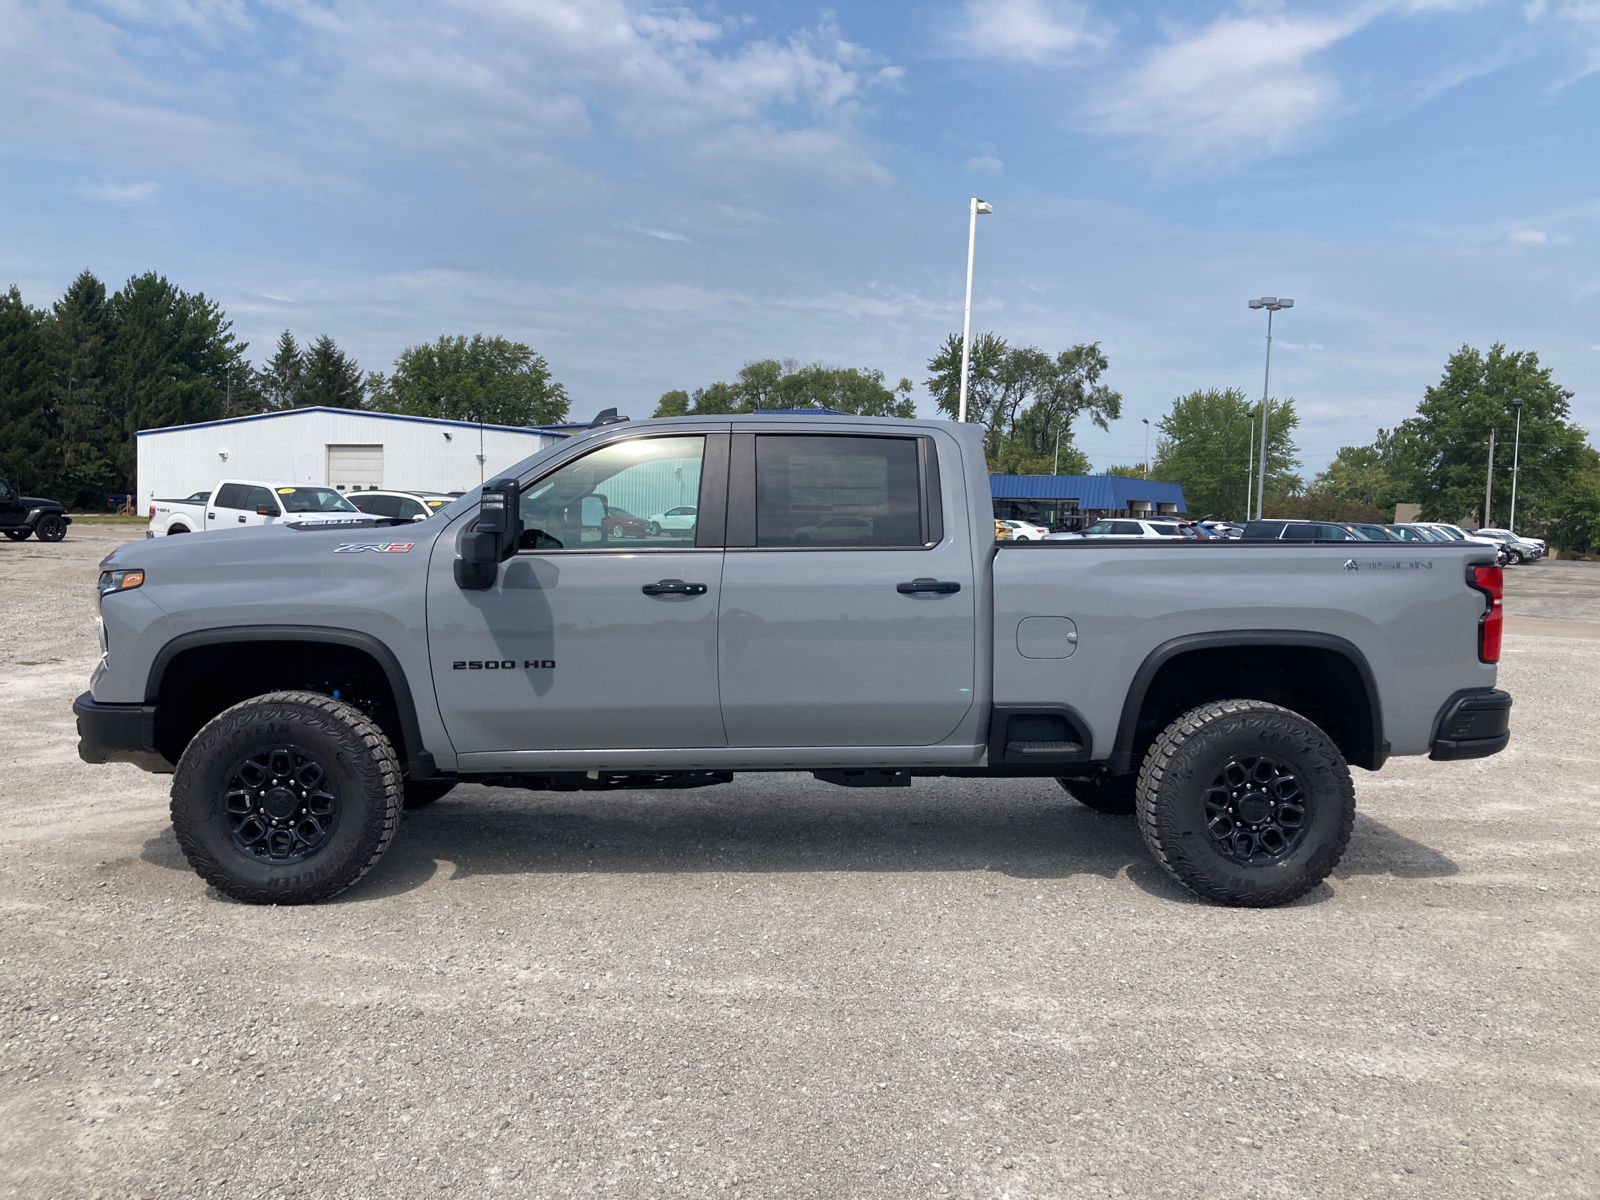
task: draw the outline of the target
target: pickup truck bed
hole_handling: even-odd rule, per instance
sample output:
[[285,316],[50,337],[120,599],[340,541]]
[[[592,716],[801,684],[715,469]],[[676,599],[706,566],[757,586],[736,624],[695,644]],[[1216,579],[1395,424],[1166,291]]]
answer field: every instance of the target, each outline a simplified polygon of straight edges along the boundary
[[[543,452],[433,517],[400,530],[267,528],[125,548],[107,558],[101,609],[109,651],[78,705],[83,757],[176,771],[174,814],[187,853],[206,877],[245,899],[317,900],[355,881],[387,843],[337,838],[353,818],[325,821],[240,757],[248,747],[281,743],[289,765],[303,752],[331,779],[340,755],[371,768],[342,782],[335,809],[369,814],[435,798],[458,781],[575,790],[712,785],[747,770],[807,771],[844,786],[909,786],[915,775],[1046,775],[1100,810],[1134,813],[1159,860],[1199,894],[1233,903],[1280,903],[1316,885],[1342,853],[1354,802],[1347,764],[1376,771],[1392,753],[1470,758],[1505,745],[1510,698],[1494,688],[1500,614],[1493,550],[1467,545],[1127,541],[994,542],[987,473],[976,431],[946,423],[772,416],[610,424]],[[611,544],[605,516],[614,509],[694,512],[686,526]],[[246,808],[234,817],[204,817],[226,793]],[[1204,843],[1212,858],[1179,852]]]

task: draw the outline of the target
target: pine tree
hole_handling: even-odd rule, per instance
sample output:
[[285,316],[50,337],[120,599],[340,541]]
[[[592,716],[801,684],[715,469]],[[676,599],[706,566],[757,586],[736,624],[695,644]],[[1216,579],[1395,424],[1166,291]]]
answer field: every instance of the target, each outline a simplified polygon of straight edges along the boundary
[[285,329],[280,336],[275,353],[256,378],[267,409],[278,410],[298,407],[305,371],[304,356],[291,332]]
[[320,406],[342,408],[362,408],[366,393],[365,380],[357,363],[345,355],[330,336],[325,334],[318,337],[305,352],[301,390],[295,406]]
[[61,453],[56,498],[71,506],[101,507],[115,472],[107,448],[112,436],[104,406],[105,378],[111,329],[104,285],[86,269],[74,280],[60,300],[54,303],[45,338],[46,385],[55,422],[60,429]]
[[0,432],[0,474],[25,494],[48,495],[55,489],[61,464],[60,434],[51,404],[43,354],[47,315],[25,304],[18,289],[14,285],[0,299]]

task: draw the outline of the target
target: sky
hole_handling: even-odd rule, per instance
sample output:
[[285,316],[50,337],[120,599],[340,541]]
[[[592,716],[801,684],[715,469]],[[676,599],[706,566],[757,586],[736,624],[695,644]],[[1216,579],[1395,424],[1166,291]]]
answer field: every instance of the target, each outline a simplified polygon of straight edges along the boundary
[[1600,431],[1600,0],[1163,3],[1055,0],[653,6],[621,0],[270,0],[0,0],[0,283],[46,305],[85,267],[112,285],[151,269],[222,304],[258,363],[286,327],[303,340],[328,332],[367,369],[386,369],[403,347],[452,333],[504,334],[543,353],[583,419],[606,406],[647,417],[661,392],[729,379],[750,359],[790,357],[911,377],[927,414],[926,362],[961,324],[970,196],[995,206],[978,224],[972,327],[1053,352],[1079,342],[1101,342],[1125,413],[1109,432],[1075,431],[1097,469],[1142,458],[1145,427],[1193,388],[1262,389],[1265,321],[1246,301],[1262,294],[1295,299],[1274,325],[1273,394],[1295,397],[1306,473],[1407,416],[1462,343],[1535,351],[1569,390],[1578,423]]

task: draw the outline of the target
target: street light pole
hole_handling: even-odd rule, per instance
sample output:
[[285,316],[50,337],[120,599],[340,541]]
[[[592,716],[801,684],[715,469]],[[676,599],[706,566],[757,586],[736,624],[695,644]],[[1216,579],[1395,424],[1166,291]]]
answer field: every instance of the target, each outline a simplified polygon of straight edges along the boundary
[[1268,316],[1266,362],[1261,416],[1262,427],[1258,484],[1256,498],[1256,519],[1262,519],[1264,505],[1265,480],[1268,452],[1270,365],[1272,334],[1272,316],[1277,311],[1293,307],[1293,299],[1273,297],[1264,297],[1247,303],[1251,309],[1267,309]]
[[1052,475],[1059,475],[1059,444],[1066,427],[1064,425],[1058,432],[1055,442],[1055,448]]
[[961,373],[959,389],[959,422],[967,422],[968,377],[970,360],[970,323],[975,243],[976,217],[981,214],[992,214],[993,206],[973,196],[970,201],[969,242],[967,268]]
[[1244,519],[1247,523],[1251,519],[1250,514],[1253,494],[1254,472],[1254,431],[1255,419],[1252,413],[1249,428],[1249,436],[1247,440],[1247,498]]
[[1491,426],[1488,447],[1485,500],[1480,528],[1492,528],[1491,512],[1493,468],[1494,468],[1495,429]]
[[1512,404],[1516,411],[1516,430],[1514,446],[1513,481],[1508,529],[1515,534],[1515,517],[1517,494],[1518,468],[1520,445],[1520,421],[1524,402],[1523,398],[1513,398]]
[[1150,423],[1148,419],[1141,419],[1145,429],[1145,442],[1144,457],[1142,465],[1144,478],[1148,479],[1149,456],[1148,451],[1148,447]]

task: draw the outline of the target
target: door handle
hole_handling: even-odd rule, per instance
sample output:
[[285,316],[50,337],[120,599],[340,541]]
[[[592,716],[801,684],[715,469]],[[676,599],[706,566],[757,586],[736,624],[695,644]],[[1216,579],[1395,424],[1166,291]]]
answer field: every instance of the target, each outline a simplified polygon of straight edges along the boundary
[[668,595],[678,595],[693,596],[705,594],[708,590],[707,585],[699,583],[690,583],[677,579],[665,579],[653,584],[642,585],[642,593],[649,596]]
[[911,581],[897,584],[897,592],[904,594],[930,593],[939,594],[952,594],[961,591],[961,584],[956,581],[942,581],[927,577],[921,577]]
[[246,518],[243,514],[238,517],[238,523],[246,523]]

